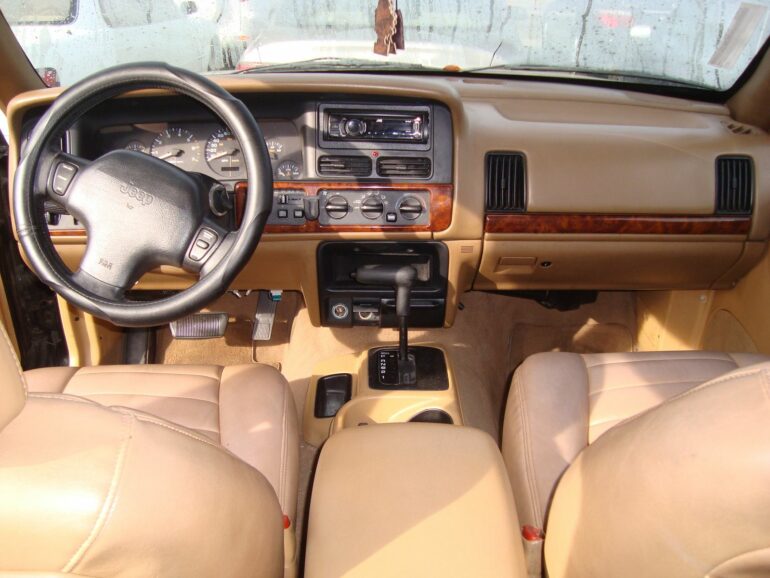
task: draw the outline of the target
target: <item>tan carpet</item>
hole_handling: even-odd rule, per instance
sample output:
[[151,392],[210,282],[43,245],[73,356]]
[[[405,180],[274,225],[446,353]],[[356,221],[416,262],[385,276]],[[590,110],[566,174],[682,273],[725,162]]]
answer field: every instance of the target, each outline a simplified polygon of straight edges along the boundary
[[276,317],[270,342],[252,342],[251,337],[258,296],[258,292],[254,292],[240,299],[229,293],[214,302],[206,311],[223,311],[229,314],[230,320],[224,337],[220,338],[200,340],[179,340],[173,338],[167,326],[158,332],[156,344],[156,362],[168,364],[203,364],[228,365],[247,364],[256,361],[273,365],[280,368],[290,337],[291,327],[302,297],[296,292],[285,292],[276,310]]

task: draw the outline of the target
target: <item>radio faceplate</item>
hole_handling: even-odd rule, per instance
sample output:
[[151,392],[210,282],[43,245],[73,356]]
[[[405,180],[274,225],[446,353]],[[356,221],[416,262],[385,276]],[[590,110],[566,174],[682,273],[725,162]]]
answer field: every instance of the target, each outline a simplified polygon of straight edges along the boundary
[[409,151],[430,151],[433,135],[432,106],[418,104],[406,105],[350,104],[336,103],[319,105],[319,147],[324,148],[375,149]]

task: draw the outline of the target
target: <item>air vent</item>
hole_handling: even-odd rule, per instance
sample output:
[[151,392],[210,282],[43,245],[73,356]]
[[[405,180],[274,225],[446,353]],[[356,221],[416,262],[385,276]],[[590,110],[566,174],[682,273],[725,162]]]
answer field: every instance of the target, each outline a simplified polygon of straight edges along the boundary
[[753,167],[753,160],[749,157],[724,156],[716,159],[716,213],[721,214],[748,215],[752,214],[754,184]]
[[379,176],[386,177],[421,178],[428,178],[431,174],[431,159],[423,157],[380,157],[377,162],[377,172]]
[[525,157],[520,153],[488,153],[486,159],[486,209],[490,212],[523,212],[526,207],[526,190]]
[[318,172],[320,175],[333,176],[346,176],[367,177],[371,175],[372,169],[372,162],[369,157],[361,156],[333,156],[327,155],[319,157],[318,164]]

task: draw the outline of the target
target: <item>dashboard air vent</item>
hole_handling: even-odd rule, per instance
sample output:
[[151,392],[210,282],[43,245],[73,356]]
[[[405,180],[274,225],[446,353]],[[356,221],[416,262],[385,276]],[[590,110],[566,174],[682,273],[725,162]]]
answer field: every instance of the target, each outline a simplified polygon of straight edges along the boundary
[[716,159],[716,214],[748,215],[752,214],[754,185],[753,164],[751,157],[739,156],[723,156]]
[[523,212],[526,207],[526,189],[525,156],[520,153],[488,153],[486,157],[486,185],[485,190],[486,210],[490,212]]
[[377,172],[379,176],[386,177],[421,178],[428,178],[431,174],[431,162],[430,158],[420,157],[380,157],[377,162]]
[[327,155],[321,156],[318,160],[318,172],[320,175],[333,176],[346,176],[367,177],[371,175],[372,169],[372,161],[369,157],[363,156],[335,156]]

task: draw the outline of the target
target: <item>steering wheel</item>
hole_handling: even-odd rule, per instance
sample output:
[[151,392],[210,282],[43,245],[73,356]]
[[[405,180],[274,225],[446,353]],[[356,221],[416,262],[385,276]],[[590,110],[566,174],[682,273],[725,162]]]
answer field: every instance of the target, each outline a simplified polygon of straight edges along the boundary
[[[115,66],[80,81],[60,95],[32,130],[15,174],[13,203],[17,235],[29,262],[41,280],[62,297],[84,311],[121,326],[136,327],[161,325],[199,310],[225,292],[256,249],[272,206],[273,192],[271,163],[261,130],[244,104],[213,82],[197,74],[161,63]],[[224,121],[240,144],[248,178],[247,196],[241,223],[236,231],[222,224],[221,213],[222,185],[206,176],[187,172],[147,154],[128,150],[114,150],[92,161],[59,151],[55,141],[81,116],[100,103],[128,91],[148,88],[167,89],[197,100]],[[62,261],[53,246],[44,217],[44,200],[56,201],[85,226],[88,243],[81,263],[73,274]],[[130,300],[126,293],[143,274],[160,265],[174,265],[197,275],[198,279],[192,286],[169,297],[148,301]]]

